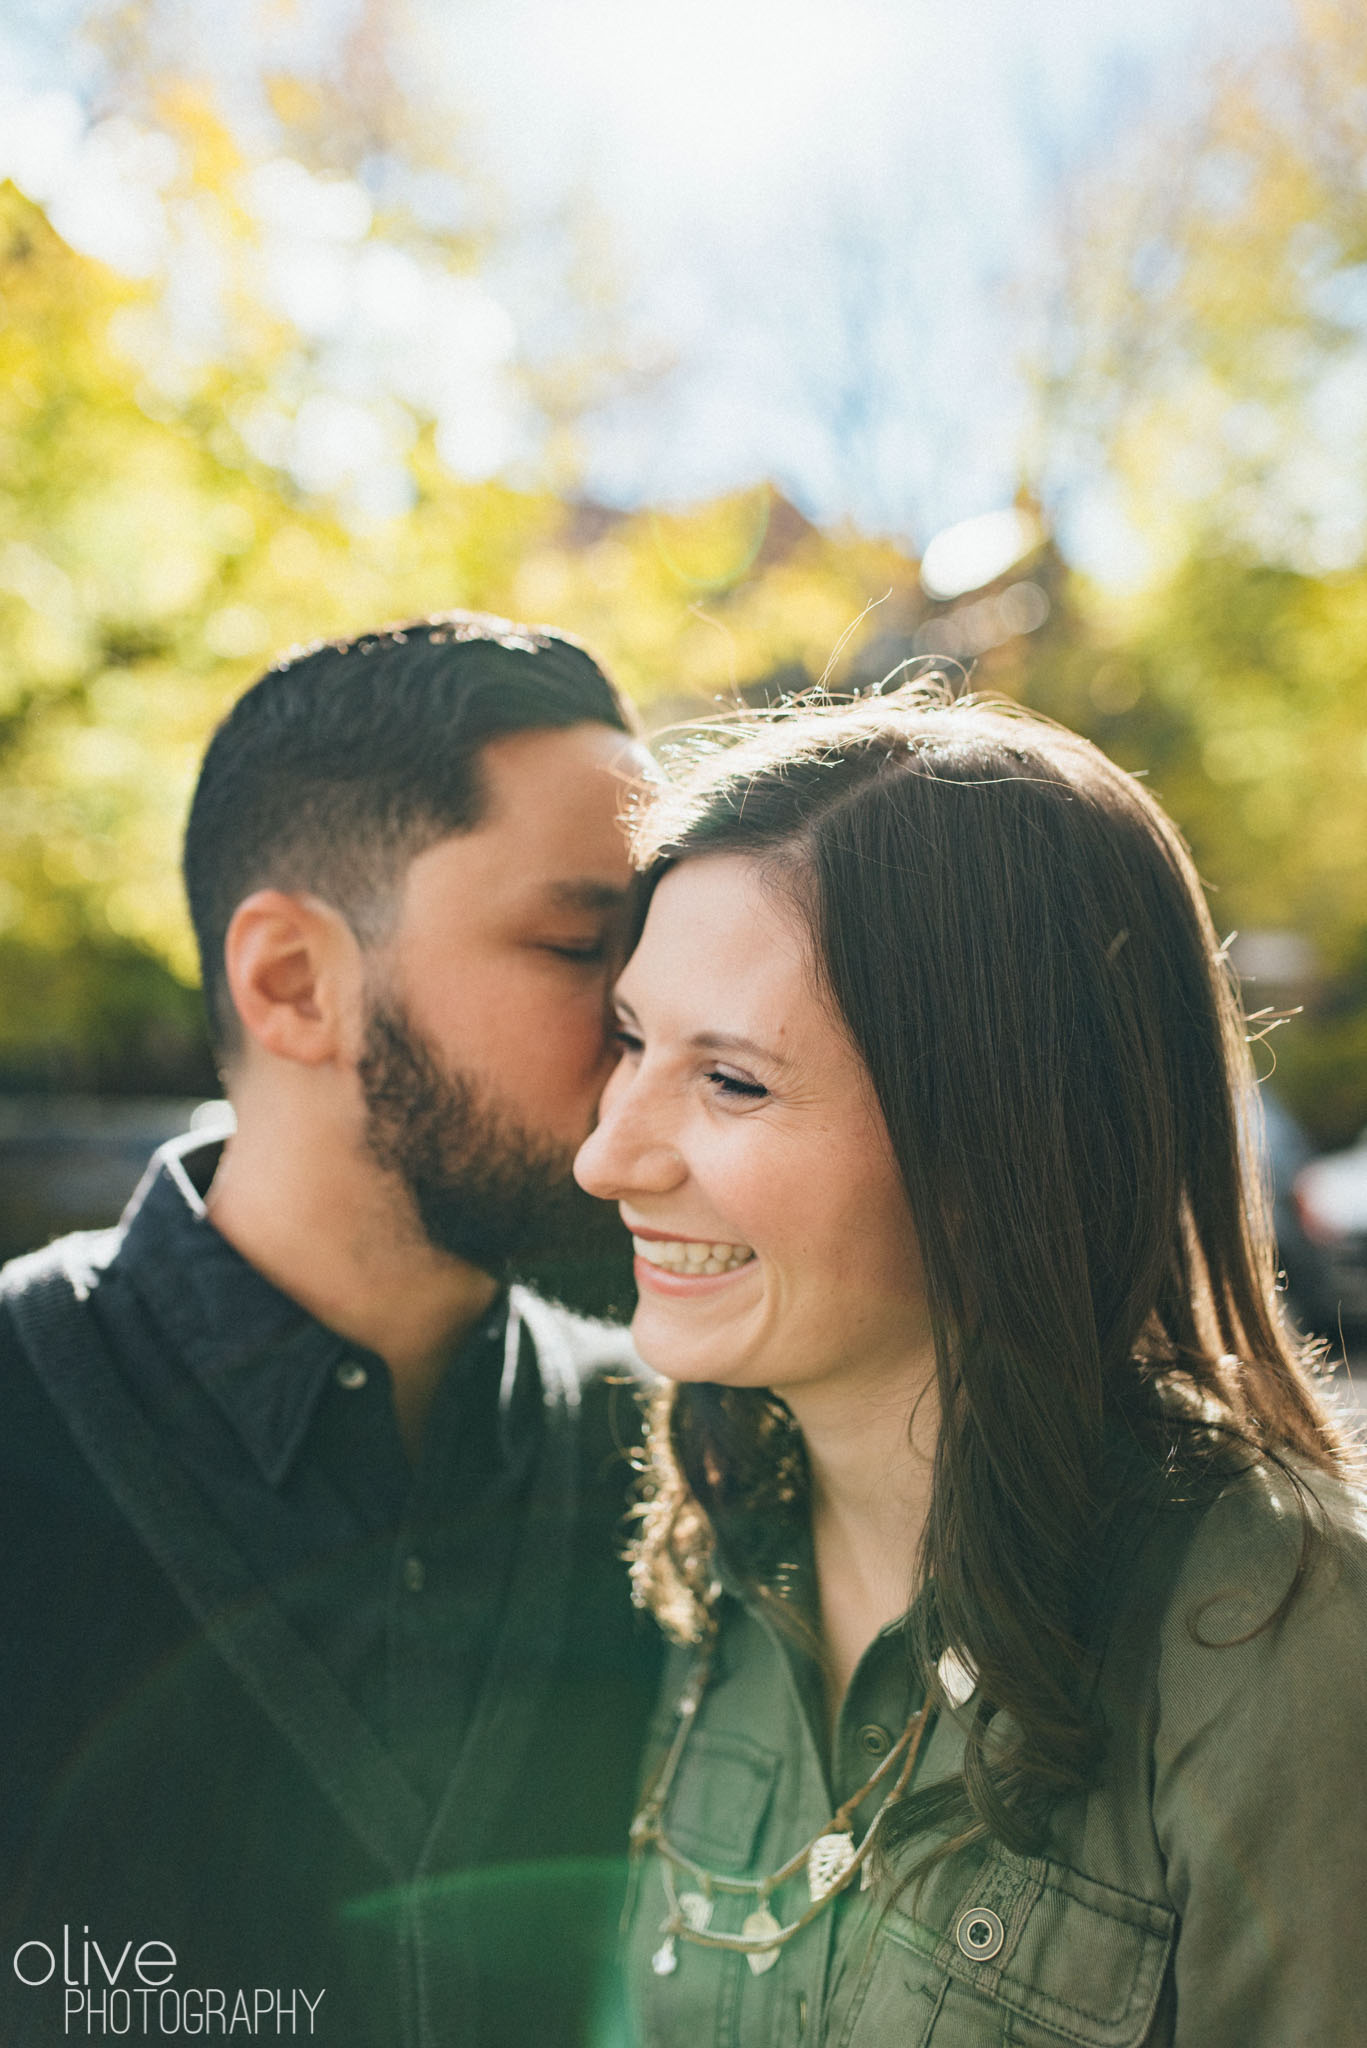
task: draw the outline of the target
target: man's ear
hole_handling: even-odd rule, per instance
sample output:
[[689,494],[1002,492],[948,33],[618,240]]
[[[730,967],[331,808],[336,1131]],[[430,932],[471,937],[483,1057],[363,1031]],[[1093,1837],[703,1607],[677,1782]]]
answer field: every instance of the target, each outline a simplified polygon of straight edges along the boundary
[[274,1056],[306,1065],[323,1065],[342,1054],[361,982],[360,948],[348,925],[335,909],[313,896],[263,888],[241,901],[234,913],[225,936],[225,970],[231,996],[247,1037]]

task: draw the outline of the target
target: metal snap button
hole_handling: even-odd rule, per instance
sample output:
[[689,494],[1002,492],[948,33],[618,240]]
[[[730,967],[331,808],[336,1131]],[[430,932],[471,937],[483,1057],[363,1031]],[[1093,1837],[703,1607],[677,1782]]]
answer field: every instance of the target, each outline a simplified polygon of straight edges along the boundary
[[415,1595],[423,1590],[425,1583],[425,1568],[423,1560],[417,1555],[411,1555],[404,1560],[403,1569],[403,1579],[406,1589]]
[[367,1384],[368,1374],[365,1366],[357,1359],[347,1359],[337,1368],[336,1377],[338,1384],[347,1391],[358,1390]]
[[862,1753],[873,1758],[880,1758],[886,1755],[891,1747],[892,1739],[888,1730],[878,1724],[866,1724],[858,1729],[856,1736],[856,1744]]
[[958,1920],[955,1930],[956,1943],[964,1955],[975,1961],[986,1961],[996,1956],[1003,1946],[1005,1932],[1002,1920],[990,1909],[975,1907],[963,1913]]

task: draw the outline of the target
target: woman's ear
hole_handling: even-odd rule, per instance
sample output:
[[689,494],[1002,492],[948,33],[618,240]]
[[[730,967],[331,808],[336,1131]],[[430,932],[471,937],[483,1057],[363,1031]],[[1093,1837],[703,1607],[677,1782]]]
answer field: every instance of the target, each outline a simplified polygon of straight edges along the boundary
[[225,937],[225,969],[230,992],[246,1038],[277,1058],[312,1066],[326,1064],[345,1052],[348,1020],[355,1006],[361,979],[360,949],[350,927],[335,909],[313,896],[263,888],[244,899],[234,912]]

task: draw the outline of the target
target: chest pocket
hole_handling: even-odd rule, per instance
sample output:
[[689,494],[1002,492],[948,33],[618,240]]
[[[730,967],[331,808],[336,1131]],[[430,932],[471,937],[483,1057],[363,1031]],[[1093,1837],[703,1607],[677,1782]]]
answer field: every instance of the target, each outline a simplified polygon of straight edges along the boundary
[[1175,1936],[1176,1918],[1169,1909],[1100,1883],[1066,1866],[997,1849],[990,1853],[970,1885],[956,1894],[936,1886],[934,1926],[894,1906],[886,1914],[840,2041],[852,2048],[1063,2048],[1140,2048],[1150,2037]]
[[682,1854],[734,1876],[746,1872],[770,1802],[781,1761],[779,1754],[738,1733],[697,1731],[690,1740],[686,1764],[668,1799],[664,1825],[671,1842]]
[[[635,2044],[647,2048],[756,2048],[775,2039],[776,2003],[782,1989],[782,1970],[755,1977],[742,1956],[678,1943],[675,1966],[659,1974],[651,1961],[662,1942],[666,1900],[661,1859],[651,1851],[636,1862],[629,1894],[626,1967]],[[699,1729],[690,1738],[686,1761],[665,1808],[665,1828],[673,1848],[706,1868],[735,1876],[751,1867],[782,1763],[780,1755],[738,1734]],[[717,1922],[737,1927],[745,1907],[728,1901]],[[693,1889],[688,1877],[678,1875],[679,1890]]]

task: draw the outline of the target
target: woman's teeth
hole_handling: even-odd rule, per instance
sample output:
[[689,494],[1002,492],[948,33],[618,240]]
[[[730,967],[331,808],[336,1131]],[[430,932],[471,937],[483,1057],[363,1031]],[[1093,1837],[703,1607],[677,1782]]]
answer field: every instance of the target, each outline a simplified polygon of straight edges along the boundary
[[681,1274],[694,1275],[714,1275],[731,1271],[750,1261],[754,1255],[751,1247],[731,1244],[647,1239],[633,1235],[633,1246],[638,1257],[655,1266]]

